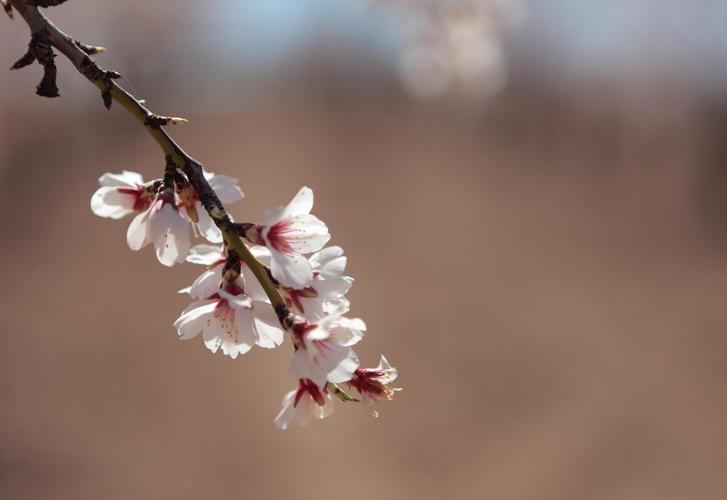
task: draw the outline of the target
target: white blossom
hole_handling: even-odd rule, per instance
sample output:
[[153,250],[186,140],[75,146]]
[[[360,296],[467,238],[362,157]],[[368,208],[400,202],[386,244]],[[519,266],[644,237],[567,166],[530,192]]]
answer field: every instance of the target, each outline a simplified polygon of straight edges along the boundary
[[[393,399],[394,393],[401,390],[400,388],[393,388],[388,386],[398,378],[398,373],[397,369],[391,366],[386,358],[382,354],[379,364],[376,368],[370,369],[360,368],[356,369],[351,379],[345,383],[345,387],[351,396],[359,400],[365,405],[370,407],[383,400],[389,400]],[[372,408],[372,412],[374,416],[378,416],[378,412]]]
[[158,194],[149,208],[135,217],[132,221],[127,232],[127,242],[131,250],[137,251],[151,243],[155,246],[156,254],[159,262],[166,266],[172,266],[177,263],[184,262],[191,245],[191,231],[185,219],[179,212],[174,202],[174,196],[168,189]]
[[231,283],[223,279],[217,280],[217,286],[214,294],[204,295],[204,299],[191,304],[174,323],[177,332],[184,341],[201,334],[205,344],[210,351],[215,352],[221,349],[224,354],[234,359],[240,354],[244,354],[255,345],[269,349],[279,346],[283,341],[283,332],[277,325],[278,320],[270,304],[265,302],[264,291],[253,286],[246,287],[245,280],[241,275]]
[[333,398],[325,386],[321,390],[316,384],[309,380],[301,379],[297,390],[291,391],[284,396],[282,403],[282,409],[275,419],[275,426],[282,430],[286,430],[293,421],[302,426],[307,425],[312,419],[322,419],[328,417],[334,410]]
[[359,365],[358,357],[352,347],[362,339],[367,326],[361,319],[351,319],[343,316],[348,310],[347,305],[341,305],[330,314],[326,316],[316,323],[307,323],[297,326],[294,332],[298,347],[291,361],[289,372],[296,379],[310,379],[320,388],[324,388],[327,382],[340,383],[350,380]]
[[135,172],[123,171],[118,174],[106,173],[99,178],[100,188],[92,195],[90,203],[91,209],[97,216],[114,219],[120,219],[127,215],[145,211],[150,205],[155,196],[155,192],[146,185],[141,175]]
[[287,206],[274,208],[265,213],[265,225],[256,227],[257,235],[256,242],[267,246],[271,254],[271,272],[274,278],[284,286],[299,289],[305,288],[313,279],[313,270],[311,264],[303,255],[321,250],[329,240],[330,236],[326,225],[316,217],[310,214],[314,199],[312,190],[304,186]]
[[308,260],[313,273],[313,279],[307,287],[300,289],[288,287],[281,287],[280,291],[289,309],[301,315],[308,320],[315,321],[320,319],[341,305],[348,304],[345,296],[353,284],[353,278],[344,275],[347,259],[343,254],[343,249],[338,246],[330,246],[310,256]]
[[[195,189],[191,186],[186,186],[179,191],[178,195],[180,210],[189,220],[196,229],[199,234],[212,243],[221,243],[223,239],[221,232],[203,206]],[[219,175],[209,172],[204,172],[204,176],[222,203],[226,205],[243,199],[244,195],[238,184],[238,179],[223,175]]]
[[[207,266],[206,270],[194,280],[192,285],[179,291],[181,293],[186,293],[197,299],[206,299],[218,292],[222,278],[222,272],[226,258],[223,246],[200,244],[191,248],[187,257],[187,262]],[[268,302],[270,301],[252,272],[244,261],[240,261],[241,269],[247,292],[261,302]],[[264,247],[258,246],[252,246],[249,251],[259,260],[269,260],[270,255],[268,250]]]

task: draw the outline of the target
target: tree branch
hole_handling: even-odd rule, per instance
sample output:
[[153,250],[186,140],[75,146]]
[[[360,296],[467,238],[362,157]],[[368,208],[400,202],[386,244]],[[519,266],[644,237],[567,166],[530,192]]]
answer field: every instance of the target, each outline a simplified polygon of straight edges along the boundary
[[[53,74],[49,75],[49,67],[54,57],[51,47],[56,49],[70,60],[77,70],[99,89],[107,109],[114,100],[137,119],[162,149],[168,164],[173,165],[184,173],[196,191],[202,204],[221,231],[227,243],[251,270],[265,291],[283,327],[288,329],[293,319],[275,285],[269,277],[266,267],[255,258],[241,239],[224,207],[204,176],[202,164],[186,153],[162,127],[167,124],[184,123],[183,119],[156,115],[115,81],[121,76],[117,72],[103,70],[89,55],[103,51],[100,47],[88,46],[77,41],[59,29],[33,5],[23,0],[7,0],[8,4],[15,8],[30,28],[32,39],[29,51],[17,64],[27,65],[37,59],[45,67],[45,75],[38,89],[41,96],[41,86],[49,95],[55,85],[55,65],[53,65]],[[42,55],[43,59],[32,52],[34,45],[46,49]],[[34,2],[52,5],[56,2]]]

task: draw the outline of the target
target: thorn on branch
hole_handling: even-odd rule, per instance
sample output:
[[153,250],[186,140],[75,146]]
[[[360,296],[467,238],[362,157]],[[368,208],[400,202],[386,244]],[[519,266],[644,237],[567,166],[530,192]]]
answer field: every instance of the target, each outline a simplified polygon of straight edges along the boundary
[[37,95],[51,98],[60,96],[56,81],[57,77],[57,69],[54,61],[55,56],[48,38],[48,33],[45,29],[36,32],[32,35],[28,50],[25,55],[13,64],[11,70],[19,69],[27,66],[36,61],[44,67],[44,75],[36,90]]
[[149,114],[146,118],[144,124],[153,128],[158,128],[162,126],[171,125],[179,125],[188,123],[188,120],[183,118],[177,117],[172,117]]
[[105,106],[107,110],[111,109],[113,98],[112,99],[113,80],[122,77],[119,73],[112,71],[106,71],[102,79],[104,84],[104,88],[102,91],[102,98]]
[[104,47],[87,45],[77,41],[74,41],[78,48],[82,50],[86,55],[93,55],[107,51]]
[[33,63],[37,59],[30,48],[26,53],[26,54],[13,64],[10,69],[15,70],[20,69],[29,65]]
[[99,82],[103,83],[102,96],[103,101],[106,108],[110,110],[113,98],[111,92],[114,85],[113,80],[116,79],[121,78],[122,75],[114,71],[105,71],[94,61],[88,55],[87,54],[79,65],[79,71],[87,78],[92,81],[97,83]]

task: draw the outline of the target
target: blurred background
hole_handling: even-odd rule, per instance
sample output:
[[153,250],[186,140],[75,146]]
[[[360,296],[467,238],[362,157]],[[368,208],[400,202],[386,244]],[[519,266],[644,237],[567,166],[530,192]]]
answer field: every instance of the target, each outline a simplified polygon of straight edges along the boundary
[[[81,41],[110,48],[98,62],[125,75],[124,84],[160,114],[185,116],[192,122],[171,132],[208,170],[238,177],[248,199],[230,208],[237,220],[260,221],[263,209],[287,202],[302,184],[316,190],[316,209],[349,257],[354,315],[366,319],[370,333],[357,350],[365,366],[374,366],[381,351],[400,369],[403,391],[374,418],[357,406],[339,404],[331,419],[280,433],[272,425],[283,395],[293,384],[286,374],[290,349],[256,350],[235,361],[208,353],[198,341],[179,342],[171,324],[188,302],[176,292],[201,272],[197,266],[161,268],[150,250],[132,254],[124,244],[127,223],[94,218],[87,205],[102,172],[129,169],[158,178],[164,161],[152,140],[119,106],[106,112],[97,91],[59,56],[60,100],[36,97],[40,67],[0,73],[0,275],[0,499],[254,498],[454,499],[727,499],[727,307],[727,141],[727,4],[720,0],[569,1],[565,0],[240,0],[103,2],[75,0],[47,12],[56,23]],[[8,67],[25,52],[29,36],[24,22],[0,19],[1,64]]]

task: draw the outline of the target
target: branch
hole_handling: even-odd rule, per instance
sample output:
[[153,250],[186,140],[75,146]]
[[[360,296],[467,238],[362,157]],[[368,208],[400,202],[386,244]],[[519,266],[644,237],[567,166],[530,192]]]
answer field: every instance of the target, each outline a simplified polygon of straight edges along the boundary
[[[60,30],[34,6],[23,0],[7,0],[8,5],[14,7],[30,28],[32,39],[28,53],[15,64],[18,68],[30,64],[36,60],[44,66],[45,75],[37,90],[40,95],[59,94],[55,84],[55,67],[53,60],[52,48],[56,49],[70,60],[77,70],[100,90],[104,103],[108,109],[114,100],[137,119],[162,149],[168,165],[172,165],[182,171],[197,192],[202,204],[222,233],[227,243],[240,257],[251,270],[268,296],[282,326],[287,330],[291,326],[294,316],[288,310],[283,299],[268,274],[266,267],[255,258],[241,239],[224,207],[204,176],[202,164],[186,153],[162,127],[169,124],[185,123],[185,119],[156,115],[115,81],[122,76],[116,72],[103,70],[90,56],[104,49],[82,44]],[[57,1],[33,2],[34,4],[48,6],[62,3]]]

